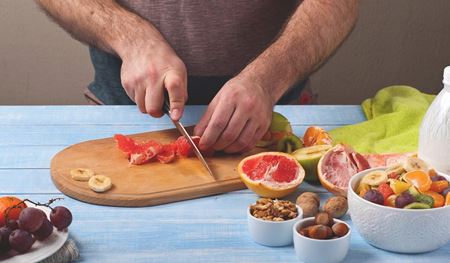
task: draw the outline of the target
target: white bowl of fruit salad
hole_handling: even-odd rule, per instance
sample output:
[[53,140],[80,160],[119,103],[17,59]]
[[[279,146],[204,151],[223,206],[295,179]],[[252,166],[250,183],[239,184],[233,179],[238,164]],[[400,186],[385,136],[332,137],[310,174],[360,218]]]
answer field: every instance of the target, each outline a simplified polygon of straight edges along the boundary
[[427,165],[420,159],[413,157],[401,164],[383,168],[376,168],[363,171],[352,177],[349,183],[348,194],[349,212],[355,228],[368,243],[376,247],[386,250],[403,253],[421,253],[435,250],[447,244],[450,240],[450,176],[437,174],[433,169],[429,169]]

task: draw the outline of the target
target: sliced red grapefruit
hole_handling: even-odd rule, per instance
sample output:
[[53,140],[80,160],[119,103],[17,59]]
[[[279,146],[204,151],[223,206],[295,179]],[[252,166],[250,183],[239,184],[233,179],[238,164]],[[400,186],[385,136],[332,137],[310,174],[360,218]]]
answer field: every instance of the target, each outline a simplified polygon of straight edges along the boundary
[[305,172],[301,165],[297,162],[295,158],[288,154],[277,152],[265,152],[249,156],[240,161],[238,168],[238,172],[242,180],[246,186],[257,194],[263,197],[274,198],[281,198],[293,192],[302,182],[305,176]]
[[360,154],[356,152],[350,147],[342,144],[338,144],[326,152],[321,158],[318,164],[318,176],[322,186],[335,195],[347,196],[348,183],[352,176],[359,172],[370,168],[370,166],[366,159]]
[[157,154],[156,158],[157,158],[159,162],[164,163],[169,163],[173,161],[175,159],[176,155],[176,151],[177,147],[175,144],[171,143],[170,143],[162,146],[162,150]]

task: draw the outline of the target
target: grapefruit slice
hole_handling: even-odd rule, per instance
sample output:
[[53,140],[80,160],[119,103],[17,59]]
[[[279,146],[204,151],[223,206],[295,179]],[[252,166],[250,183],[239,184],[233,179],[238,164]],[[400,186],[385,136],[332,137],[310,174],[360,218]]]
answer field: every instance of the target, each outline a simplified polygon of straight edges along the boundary
[[351,147],[341,144],[337,144],[323,155],[319,161],[318,166],[318,175],[321,185],[335,195],[347,196],[348,183],[352,176],[359,172],[370,168],[370,166],[366,159],[360,154],[354,151]]
[[288,154],[277,152],[265,152],[249,156],[240,161],[238,168],[238,172],[242,180],[248,188],[260,196],[270,198],[281,198],[293,192],[303,181],[305,174],[304,170],[294,157]]

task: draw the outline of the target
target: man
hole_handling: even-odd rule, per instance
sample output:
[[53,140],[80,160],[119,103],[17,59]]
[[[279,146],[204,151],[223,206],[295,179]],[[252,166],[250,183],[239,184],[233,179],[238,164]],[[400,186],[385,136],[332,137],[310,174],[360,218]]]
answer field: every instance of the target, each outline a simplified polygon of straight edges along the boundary
[[162,116],[163,92],[166,88],[170,97],[171,119],[180,120],[186,102],[210,104],[193,132],[202,136],[199,147],[205,149],[211,147],[228,152],[237,152],[251,149],[269,128],[272,110],[275,104],[288,102],[290,97],[297,96],[302,87],[301,83],[335,50],[348,34],[356,21],[358,1],[354,0],[232,0],[228,1],[160,0],[73,0],[69,1],[51,0],[37,0],[40,6],[55,20],[75,38],[90,45],[91,57],[96,73],[95,79],[88,89],[105,104],[128,104],[134,101],[141,112],[157,117]]

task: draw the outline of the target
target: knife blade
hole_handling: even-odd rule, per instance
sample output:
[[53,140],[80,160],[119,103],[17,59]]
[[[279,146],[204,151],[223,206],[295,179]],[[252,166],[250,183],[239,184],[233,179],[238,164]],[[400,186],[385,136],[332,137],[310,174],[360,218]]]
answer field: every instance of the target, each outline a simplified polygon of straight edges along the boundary
[[168,115],[168,116],[171,120],[179,132],[185,137],[192,148],[196,156],[200,161],[206,169],[211,176],[215,179],[216,179],[212,171],[198,148],[195,144],[190,136],[182,124],[178,121],[174,121],[170,116],[170,104],[169,97],[167,91],[164,91],[164,95],[163,112]]

